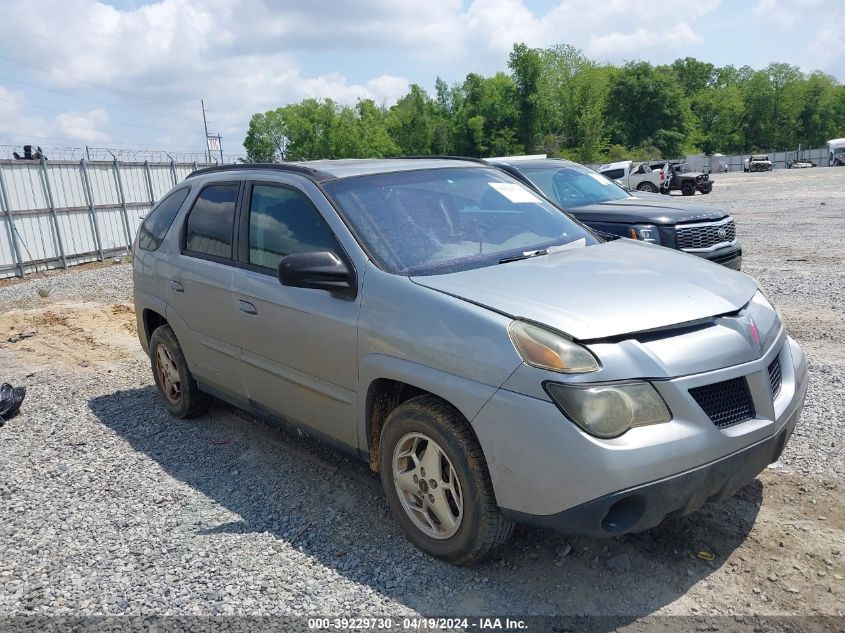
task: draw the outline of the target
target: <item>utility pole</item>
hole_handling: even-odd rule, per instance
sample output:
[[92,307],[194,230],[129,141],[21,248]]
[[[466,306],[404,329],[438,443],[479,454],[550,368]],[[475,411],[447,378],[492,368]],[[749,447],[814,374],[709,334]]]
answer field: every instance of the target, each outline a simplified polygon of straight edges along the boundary
[[204,106],[204,100],[201,99],[202,112],[205,132],[205,140],[204,138],[205,146],[205,151],[207,158],[207,162],[210,163],[211,161],[210,152],[208,148],[208,131],[206,118],[206,114]]

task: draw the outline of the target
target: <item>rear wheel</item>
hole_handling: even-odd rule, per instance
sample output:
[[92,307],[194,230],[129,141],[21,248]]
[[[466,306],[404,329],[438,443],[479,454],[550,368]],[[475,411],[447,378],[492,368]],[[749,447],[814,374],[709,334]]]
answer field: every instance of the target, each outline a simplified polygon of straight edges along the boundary
[[192,418],[205,413],[210,406],[211,398],[200,390],[188,367],[186,360],[176,337],[169,325],[162,325],[154,331],[150,341],[151,363],[154,379],[160,395],[170,414],[178,418]]
[[410,541],[429,554],[454,564],[465,565],[481,560],[510,537],[514,524],[504,517],[497,506],[485,459],[476,439],[462,416],[454,408],[433,396],[423,395],[404,402],[392,412],[385,423],[381,436],[379,450],[379,465],[384,490],[393,515],[402,527]]
[[656,193],[658,190],[656,186],[650,182],[645,181],[638,184],[637,189],[644,192],[652,193]]
[[681,187],[682,194],[685,196],[692,196],[695,192],[695,188],[693,184],[689,182],[684,182]]

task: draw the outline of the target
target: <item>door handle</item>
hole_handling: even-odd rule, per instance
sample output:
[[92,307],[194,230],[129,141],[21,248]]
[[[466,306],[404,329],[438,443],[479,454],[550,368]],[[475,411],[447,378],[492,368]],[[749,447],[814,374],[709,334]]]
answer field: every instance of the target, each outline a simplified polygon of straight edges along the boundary
[[255,305],[250,302],[243,300],[239,300],[238,305],[239,309],[243,312],[250,315],[257,315],[258,313]]
[[171,290],[182,293],[184,293],[184,287],[182,283],[178,281],[174,280],[170,280],[170,286]]

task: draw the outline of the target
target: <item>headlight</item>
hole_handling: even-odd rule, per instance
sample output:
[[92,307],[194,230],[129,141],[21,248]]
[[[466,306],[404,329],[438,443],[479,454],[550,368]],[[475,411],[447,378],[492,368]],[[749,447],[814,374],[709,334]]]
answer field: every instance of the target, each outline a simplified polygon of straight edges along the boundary
[[671,420],[671,413],[662,399],[651,384],[647,382],[581,386],[547,382],[543,386],[563,413],[589,434],[602,438],[613,438],[623,434],[632,427],[667,422]]
[[509,327],[509,335],[522,359],[528,364],[540,368],[563,373],[580,373],[593,372],[600,369],[599,362],[587,349],[556,333],[538,326],[521,321],[513,321]]
[[661,243],[659,232],[655,225],[644,224],[646,225],[634,225],[630,227],[629,235],[632,239],[641,241],[648,243],[660,245]]

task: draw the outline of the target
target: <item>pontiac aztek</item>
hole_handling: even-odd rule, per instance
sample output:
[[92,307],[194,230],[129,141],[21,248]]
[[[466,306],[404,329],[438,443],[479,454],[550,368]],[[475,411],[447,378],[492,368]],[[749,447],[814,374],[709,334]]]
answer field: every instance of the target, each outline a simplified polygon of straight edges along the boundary
[[165,196],[144,221],[134,247],[134,292],[140,342],[150,356],[153,376],[165,407],[177,418],[201,415],[214,395],[275,424],[291,424],[363,458],[380,476],[391,511],[412,542],[428,553],[459,565],[478,560],[507,539],[516,521],[587,535],[611,536],[644,530],[737,491],[780,455],[799,418],[807,388],[807,366],[801,349],[786,333],[778,313],[751,277],[692,255],[629,239],[606,241],[504,171],[478,161],[430,158],[326,161],[276,165],[237,165],[197,170]]

